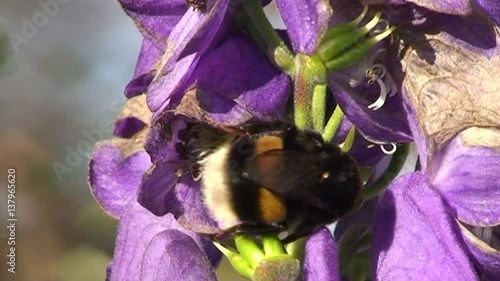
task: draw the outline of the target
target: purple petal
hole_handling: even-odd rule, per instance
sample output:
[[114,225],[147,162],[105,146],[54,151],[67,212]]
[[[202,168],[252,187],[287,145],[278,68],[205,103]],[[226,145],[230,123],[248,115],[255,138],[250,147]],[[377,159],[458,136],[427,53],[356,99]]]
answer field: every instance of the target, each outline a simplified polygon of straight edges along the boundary
[[470,2],[466,0],[443,0],[439,1],[431,0],[415,0],[411,1],[401,0],[365,0],[363,1],[365,4],[372,3],[376,3],[397,4],[413,4],[413,3],[431,10],[441,13],[461,15],[466,15],[472,12],[472,6]]
[[196,182],[189,176],[183,176],[175,188],[175,197],[170,198],[169,204],[181,207],[179,208],[180,214],[178,220],[180,224],[189,229],[196,232],[210,234],[219,233],[224,228],[230,226],[223,226],[212,218],[204,203],[203,194],[202,196],[200,181]]
[[125,89],[125,97],[130,98],[142,94],[146,93],[147,89],[149,86],[154,76],[153,71],[155,66],[159,60],[163,52],[163,50],[157,48],[150,40],[144,39],[141,48],[139,55],[138,61],[137,61],[133,78],[128,84]]
[[420,159],[421,171],[426,171],[427,167],[427,163],[429,158],[428,155],[431,150],[432,145],[426,137],[424,137],[424,133],[419,125],[418,116],[414,107],[410,99],[403,90],[403,102],[405,110],[407,114],[407,118],[410,130],[411,130],[418,154]]
[[175,196],[173,190],[179,179],[176,173],[180,166],[178,162],[156,164],[144,174],[144,177],[140,186],[140,190],[138,196],[138,202],[157,216],[161,216],[173,211],[174,206],[169,206],[167,203],[167,199],[172,196]]
[[489,15],[497,25],[500,25],[500,2],[496,0],[480,0],[476,1],[477,5],[481,7],[485,13]]
[[[218,264],[221,256],[212,243],[199,235],[182,228],[171,215],[160,217],[155,216],[132,199],[121,216],[114,257],[108,269],[108,280],[178,280],[181,273],[184,280],[197,276],[201,280],[215,280],[212,265]],[[177,278],[172,279],[175,275]]]
[[165,109],[170,106],[171,100],[172,97],[181,94],[187,87],[187,83],[195,68],[200,58],[196,54],[192,54],[181,59],[174,64],[170,72],[153,80],[150,85],[147,92],[147,100],[149,108],[154,112],[162,114]]
[[215,273],[208,259],[190,237],[177,230],[167,230],[158,234],[152,238],[146,250],[142,260],[140,277],[134,280],[197,280],[217,280]]
[[151,166],[150,157],[144,150],[130,151],[121,150],[124,146],[116,144],[112,142],[104,142],[98,144],[93,154],[89,164],[89,183],[94,196],[108,214],[119,217],[127,203],[133,198],[135,198],[143,173]]
[[303,272],[304,280],[309,281],[319,280],[330,281],[340,280],[338,249],[337,243],[332,235],[327,228],[322,228],[309,237],[306,243],[304,265]]
[[187,10],[186,3],[184,0],[164,0],[160,1],[156,0],[119,0],[124,10],[134,21],[145,38],[157,45],[158,49],[162,49],[165,50],[165,42],[171,31]]
[[420,173],[411,173],[401,177],[392,183],[380,203],[376,216],[373,237],[373,270],[376,280],[479,280],[468,258],[466,249],[461,236],[459,227],[456,221],[448,212],[438,193],[431,188],[425,176]]
[[170,97],[183,90],[186,82],[199,60],[211,45],[219,30],[224,18],[228,4],[228,0],[214,1],[213,5],[206,13],[200,13],[192,9],[188,10],[174,28],[171,33],[168,39],[169,45],[165,47],[165,54],[162,58],[158,67],[156,76],[152,83],[151,87],[148,91],[148,105],[152,111],[157,111],[161,108],[166,105]]
[[491,280],[499,280],[500,274],[500,252],[479,239],[475,235],[465,228],[461,225],[462,235],[468,247],[470,252],[475,259],[478,266],[483,274],[484,274]]
[[282,119],[287,101],[291,91],[291,85],[290,78],[276,69],[258,49],[245,36],[232,36],[214,51],[201,60],[193,76],[196,80],[190,91],[184,95],[183,99],[177,109],[177,113],[196,118],[198,120],[214,125],[238,125],[253,118],[260,120],[271,120]]
[[491,226],[500,224],[500,152],[490,148],[478,146],[465,146],[461,137],[456,137],[444,148],[437,154],[433,161],[431,181],[460,220],[472,225]]
[[403,107],[400,99],[398,95],[388,98],[385,105],[376,112],[368,108],[366,103],[356,98],[358,94],[349,86],[347,82],[335,81],[331,80],[330,84],[336,100],[341,106],[347,118],[353,122],[356,126],[367,135],[376,140],[390,142],[407,142],[412,140],[405,115],[403,113]]
[[141,48],[135,70],[134,77],[153,71],[156,64],[159,60],[165,49],[159,49],[150,41],[144,38]]
[[194,182],[189,174],[180,177],[177,175],[178,169],[183,167],[182,162],[168,162],[157,164],[150,169],[145,175],[140,187],[138,200],[142,205],[156,215],[163,215],[167,213],[173,213],[181,224],[190,229],[197,232],[211,234],[220,232],[221,226],[213,219],[204,205],[200,182]]
[[124,138],[130,138],[143,129],[146,125],[143,121],[135,117],[126,117],[124,118],[116,121],[115,126],[114,133],[113,131],[114,136]]
[[[475,12],[476,5],[482,8],[485,13],[488,14],[498,25],[500,22],[500,3],[495,0],[479,0],[473,3],[469,1],[465,0],[448,0],[444,1],[424,0],[411,1],[399,0],[362,0],[363,4],[393,4],[397,5],[402,4],[415,4],[428,9],[439,13],[457,15],[462,16],[466,16],[470,14],[474,14]],[[396,6],[392,6],[393,9]]]
[[147,72],[136,77],[127,84],[125,90],[125,96],[130,99],[131,98],[146,93],[149,86],[152,81],[153,77],[153,73]]
[[286,26],[293,48],[296,53],[305,53],[311,55],[315,54],[315,52],[320,40],[328,27],[328,23],[332,14],[332,8],[327,0],[305,0],[295,1],[291,5],[289,1],[283,0],[276,0],[276,4]]

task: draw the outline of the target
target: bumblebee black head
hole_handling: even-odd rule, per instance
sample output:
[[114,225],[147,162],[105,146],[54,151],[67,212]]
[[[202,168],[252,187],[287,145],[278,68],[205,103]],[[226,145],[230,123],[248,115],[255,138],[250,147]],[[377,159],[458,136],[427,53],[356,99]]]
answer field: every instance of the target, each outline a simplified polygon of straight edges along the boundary
[[357,166],[353,159],[348,155],[340,152],[339,148],[331,144],[325,144],[326,148],[326,151],[332,151],[321,154],[322,162],[321,174],[319,176],[317,190],[318,195],[326,205],[327,209],[332,213],[340,216],[346,213],[350,210],[357,199],[361,188],[361,184]]

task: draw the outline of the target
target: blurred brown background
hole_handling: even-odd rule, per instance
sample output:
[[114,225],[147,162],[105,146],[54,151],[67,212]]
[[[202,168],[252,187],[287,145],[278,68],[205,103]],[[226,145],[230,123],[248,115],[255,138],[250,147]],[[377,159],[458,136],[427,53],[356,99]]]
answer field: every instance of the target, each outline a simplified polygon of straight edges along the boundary
[[[113,253],[117,222],[105,214],[91,196],[87,183],[87,163],[95,142],[112,136],[112,124],[125,101],[122,91],[132,75],[141,42],[141,37],[131,20],[123,13],[117,1],[81,0],[1,0],[0,9],[0,280],[39,281],[65,281],[104,280],[106,267]],[[7,220],[7,171],[10,167],[16,169],[17,186],[16,191],[16,274],[7,272],[8,237]],[[240,280],[224,262],[219,274],[221,280]]]
[[[0,32],[3,36],[2,61],[0,68],[0,217],[0,280],[51,280],[104,280],[106,267],[112,255],[117,222],[102,212],[91,196],[86,180],[88,158],[96,141],[111,137],[111,130],[101,130],[101,122],[113,122],[125,100],[122,94],[124,86],[132,74],[141,39],[132,22],[122,12],[117,1],[47,0],[3,0],[0,4]],[[7,271],[7,195],[7,168],[17,169],[16,214],[18,219],[16,227],[16,274]]]

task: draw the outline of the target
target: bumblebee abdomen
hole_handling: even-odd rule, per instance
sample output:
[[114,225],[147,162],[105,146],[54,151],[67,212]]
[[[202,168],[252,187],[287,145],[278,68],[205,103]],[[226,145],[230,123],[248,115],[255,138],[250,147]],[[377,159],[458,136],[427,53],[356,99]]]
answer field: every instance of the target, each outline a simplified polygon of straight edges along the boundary
[[201,172],[202,187],[202,191],[204,198],[204,203],[213,217],[230,226],[238,222],[239,218],[235,212],[232,201],[232,196],[230,186],[230,179],[227,170],[227,161],[231,148],[230,144],[225,144],[220,147],[203,160]]
[[285,221],[287,217],[287,212],[286,203],[284,198],[269,190],[261,187],[259,190],[259,217],[262,222],[268,224],[279,223]]

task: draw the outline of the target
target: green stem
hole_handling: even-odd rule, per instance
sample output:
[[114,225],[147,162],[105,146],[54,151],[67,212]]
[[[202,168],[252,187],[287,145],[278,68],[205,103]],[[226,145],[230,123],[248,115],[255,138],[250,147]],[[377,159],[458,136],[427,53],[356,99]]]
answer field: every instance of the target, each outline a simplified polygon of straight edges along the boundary
[[294,84],[294,117],[295,125],[300,129],[311,128],[312,121],[310,113],[311,109],[311,102],[310,104],[311,96],[311,89],[309,89],[309,86],[305,77],[301,75],[297,75],[293,80]]
[[333,139],[337,131],[341,124],[344,114],[342,110],[339,105],[337,105],[332,115],[327,123],[327,124],[323,133],[323,137],[326,142],[331,142]]
[[304,54],[297,54],[295,57],[295,72],[293,76],[294,90],[295,123],[299,129],[313,128],[321,132],[323,128],[326,105],[327,75],[326,68],[318,56],[311,56]]
[[402,144],[393,155],[390,163],[388,167],[384,173],[373,183],[369,186],[363,190],[363,199],[366,201],[374,197],[382,191],[386,189],[389,184],[393,181],[402,169],[407,158],[409,153],[409,144]]
[[242,3],[253,25],[264,40],[271,49],[270,52],[270,56],[276,65],[289,74],[293,74],[294,64],[294,55],[288,48],[286,44],[273,27],[264,12],[260,0],[247,0]]

